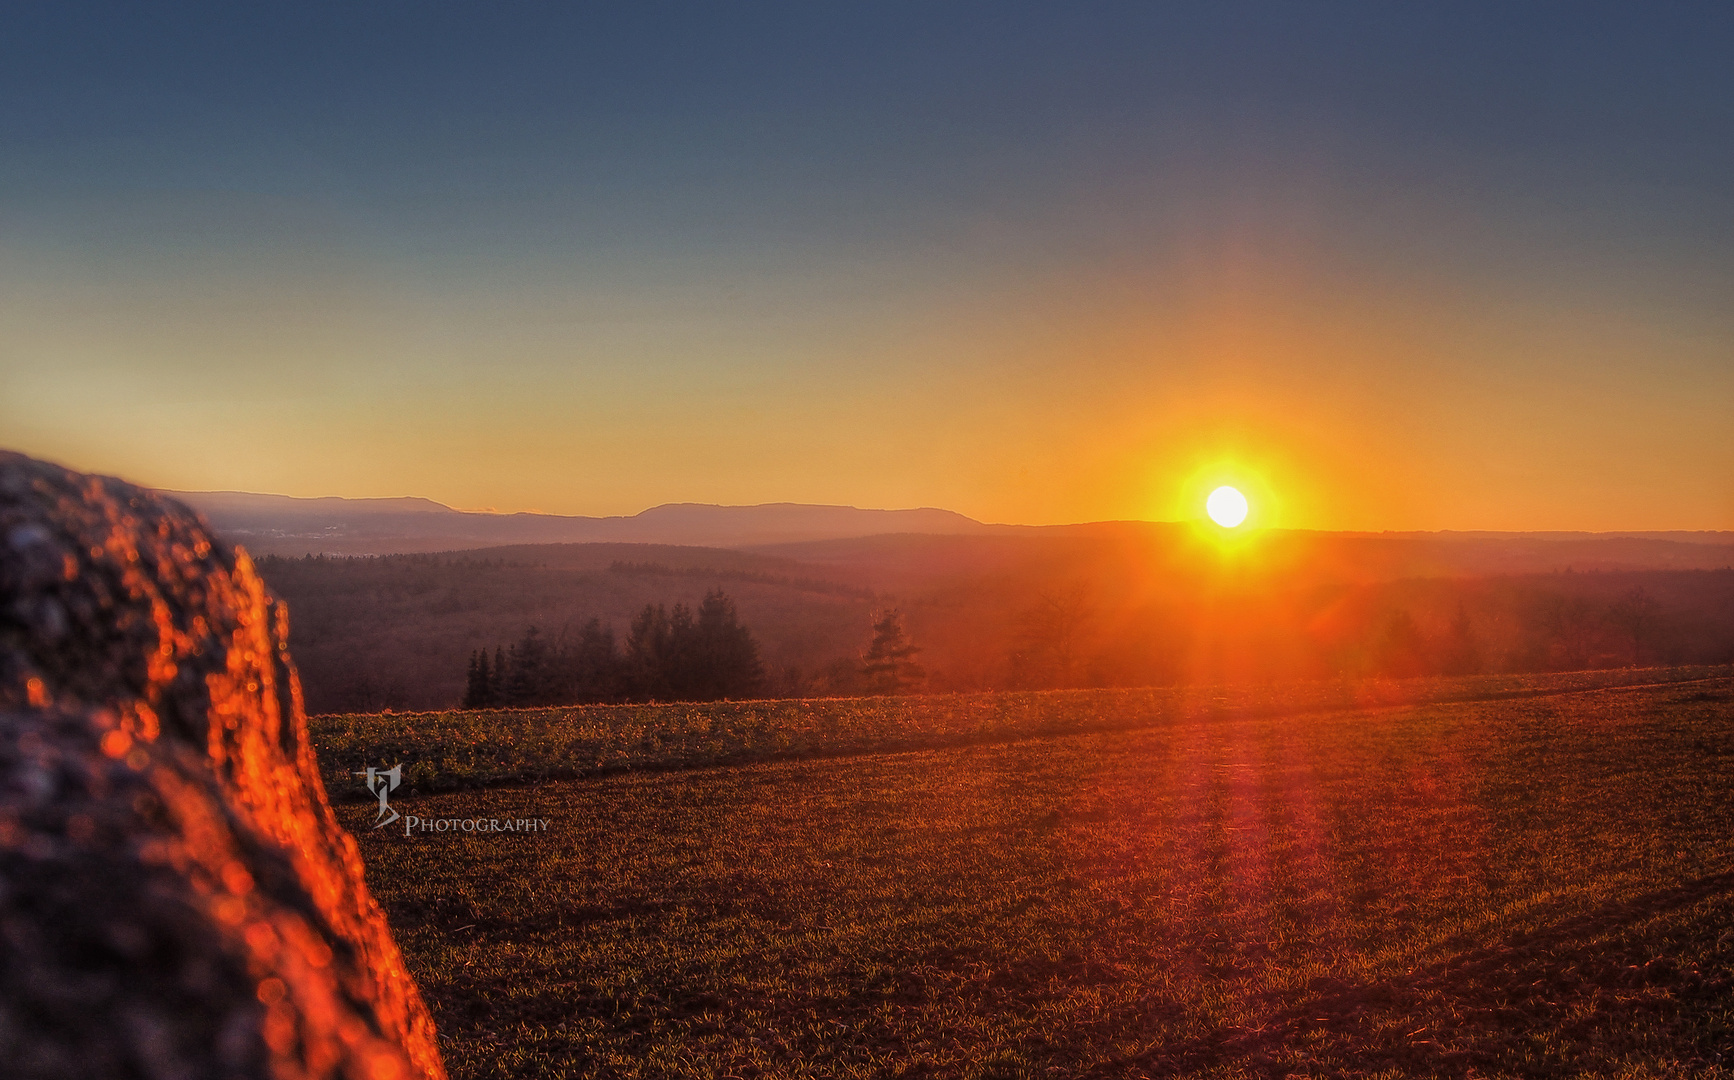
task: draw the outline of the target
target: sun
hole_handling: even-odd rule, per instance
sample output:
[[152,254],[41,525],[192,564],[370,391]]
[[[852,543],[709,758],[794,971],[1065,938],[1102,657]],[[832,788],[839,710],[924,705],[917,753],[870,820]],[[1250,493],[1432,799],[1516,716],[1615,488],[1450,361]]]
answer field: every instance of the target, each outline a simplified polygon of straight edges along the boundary
[[1244,495],[1233,486],[1221,486],[1212,491],[1206,502],[1206,509],[1209,517],[1219,525],[1225,528],[1233,528],[1239,526],[1246,518],[1248,511],[1248,504]]

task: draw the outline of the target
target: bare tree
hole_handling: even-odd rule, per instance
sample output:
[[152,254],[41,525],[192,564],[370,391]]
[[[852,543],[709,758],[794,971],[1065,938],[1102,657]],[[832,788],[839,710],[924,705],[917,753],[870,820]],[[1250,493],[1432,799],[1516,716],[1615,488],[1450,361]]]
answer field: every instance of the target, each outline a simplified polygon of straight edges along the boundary
[[1574,670],[1586,668],[1604,625],[1604,615],[1587,597],[1548,592],[1535,599],[1531,623],[1541,636],[1535,643],[1538,649],[1537,661],[1547,666]]
[[1608,613],[1609,620],[1629,637],[1631,642],[1633,666],[1641,666],[1643,646],[1653,635],[1659,619],[1659,604],[1641,585],[1631,589],[1610,607]]
[[1017,620],[1017,635],[1009,659],[1013,684],[1034,687],[1069,687],[1076,683],[1079,637],[1092,612],[1083,585],[1076,585],[1064,593],[1042,593],[1035,604],[1021,613]]

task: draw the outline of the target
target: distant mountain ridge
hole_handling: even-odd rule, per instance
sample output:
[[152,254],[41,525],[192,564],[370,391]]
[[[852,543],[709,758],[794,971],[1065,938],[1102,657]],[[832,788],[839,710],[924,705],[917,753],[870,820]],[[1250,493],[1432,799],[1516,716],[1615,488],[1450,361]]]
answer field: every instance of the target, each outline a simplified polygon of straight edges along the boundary
[[[204,515],[218,533],[258,554],[299,555],[310,554],[374,555],[454,551],[503,546],[587,543],[656,544],[732,549],[840,543],[900,535],[957,538],[1120,540],[1182,534],[1188,526],[1173,523],[1102,522],[1049,526],[987,524],[948,509],[924,508],[886,510],[834,505],[783,503],[737,506],[691,503],[663,504],[629,516],[589,517],[520,512],[504,514],[458,510],[426,498],[304,498],[236,492],[168,492]],[[1287,545],[1328,546],[1349,563],[1402,562],[1412,574],[1519,572],[1560,568],[1655,569],[1718,568],[1734,560],[1734,532],[1510,532],[1476,531],[1333,532],[1285,530],[1272,533]]]
[[649,543],[712,547],[743,547],[843,539],[902,533],[949,535],[990,533],[1013,527],[986,525],[959,513],[933,508],[887,510],[791,503],[732,506],[690,503],[663,504],[630,516],[592,517],[526,513],[499,514],[458,510],[423,498],[348,499],[337,497],[307,498],[234,492],[165,492],[203,514],[218,533],[261,554],[385,554],[459,550],[506,545],[565,543]]

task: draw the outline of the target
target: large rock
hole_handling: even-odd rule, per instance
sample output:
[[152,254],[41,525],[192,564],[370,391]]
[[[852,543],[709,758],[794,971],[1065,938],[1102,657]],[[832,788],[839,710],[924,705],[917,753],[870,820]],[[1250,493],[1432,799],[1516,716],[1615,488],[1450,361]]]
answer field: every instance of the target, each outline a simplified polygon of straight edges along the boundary
[[363,878],[357,845],[336,823],[316,768],[287,640],[287,611],[267,593],[244,552],[224,547],[186,508],[141,489],[0,451],[0,1074],[24,1078],[344,1077],[353,1080],[440,1080],[444,1075],[430,1018]]

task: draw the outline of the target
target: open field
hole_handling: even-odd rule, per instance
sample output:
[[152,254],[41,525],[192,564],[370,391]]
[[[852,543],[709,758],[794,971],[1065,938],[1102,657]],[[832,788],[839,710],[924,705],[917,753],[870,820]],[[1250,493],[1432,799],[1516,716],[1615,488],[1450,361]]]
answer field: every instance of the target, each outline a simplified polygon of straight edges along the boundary
[[[1734,1055],[1734,679],[1725,669],[1669,685],[1655,672],[1640,687],[1519,686],[1492,700],[1288,711],[1260,702],[1150,714],[1145,723],[875,753],[645,772],[393,798],[403,814],[551,820],[548,834],[404,836],[400,828],[369,832],[370,807],[340,806],[439,1024],[453,1077],[678,1076],[1680,1076],[1727,1075]],[[1063,697],[1065,714],[1115,718],[1112,693]],[[484,742],[500,719],[474,718]]]
[[625,771],[699,767],[874,752],[917,750],[1090,732],[1128,730],[1192,720],[1287,715],[1364,707],[1505,699],[1561,692],[1734,676],[1734,668],[1727,665],[1430,678],[1286,682],[1224,686],[954,694],[892,698],[845,698],[330,715],[310,718],[326,789],[338,801],[371,799],[353,771],[368,764],[404,764],[405,795],[523,782],[584,778]]

